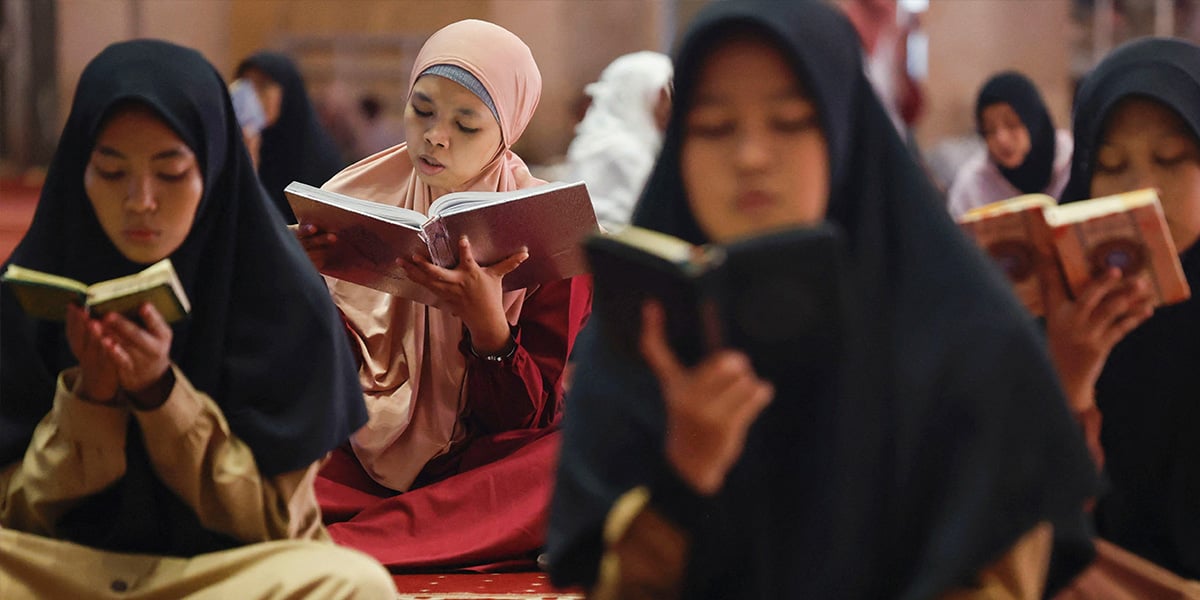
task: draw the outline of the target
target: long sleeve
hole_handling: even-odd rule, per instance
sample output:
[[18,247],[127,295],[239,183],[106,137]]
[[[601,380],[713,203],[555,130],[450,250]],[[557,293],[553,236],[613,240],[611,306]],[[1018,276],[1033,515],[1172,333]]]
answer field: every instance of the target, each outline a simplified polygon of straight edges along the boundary
[[514,331],[516,348],[512,356],[500,361],[491,361],[471,356],[469,339],[464,338],[460,348],[468,358],[466,414],[489,433],[518,429],[543,427],[553,423],[559,418],[563,391],[563,371],[575,339],[590,313],[591,295],[591,280],[589,276],[580,276],[543,285],[527,298]]
[[312,485],[318,465],[268,478],[262,478],[249,447],[232,434],[224,415],[211,398],[195,389],[179,370],[175,369],[176,383],[165,403],[153,411],[135,411],[153,467],[159,479],[195,511],[204,526],[246,542],[299,538],[326,539]]
[[138,420],[156,475],[195,511],[204,526],[246,542],[286,539],[328,539],[321,522],[312,482],[319,465],[262,479],[249,447],[232,435],[223,414],[211,398],[195,390],[178,368],[173,367],[176,383],[166,402],[157,409],[145,412],[84,402],[71,392],[76,371],[70,368],[60,376],[53,409],[40,424],[22,461],[6,467],[0,475],[0,526],[55,538],[57,520],[88,496],[102,491],[125,474],[125,441],[130,417]]
[[0,527],[53,537],[58,520],[85,497],[100,492],[122,477],[126,470],[125,443],[130,412],[127,408],[106,406],[84,401],[72,392],[78,369],[65,370],[58,378],[52,408],[37,427],[22,460],[5,466],[0,473]]

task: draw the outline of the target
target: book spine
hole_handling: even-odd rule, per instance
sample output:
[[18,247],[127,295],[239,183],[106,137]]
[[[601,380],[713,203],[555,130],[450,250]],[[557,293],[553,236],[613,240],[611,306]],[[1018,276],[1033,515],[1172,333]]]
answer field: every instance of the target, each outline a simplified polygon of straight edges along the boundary
[[445,268],[454,268],[458,262],[455,246],[450,239],[444,220],[439,217],[433,217],[422,226],[421,237],[428,247],[433,261],[436,265]]

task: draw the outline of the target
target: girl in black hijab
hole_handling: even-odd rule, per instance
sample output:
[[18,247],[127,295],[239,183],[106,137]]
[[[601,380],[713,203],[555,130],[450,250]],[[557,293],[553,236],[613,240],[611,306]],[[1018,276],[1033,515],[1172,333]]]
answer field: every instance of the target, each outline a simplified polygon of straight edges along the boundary
[[292,60],[281,54],[263,51],[255,54],[244,60],[236,70],[236,78],[245,78],[252,82],[264,107],[267,123],[262,131],[258,159],[258,173],[263,185],[289,224],[295,224],[296,220],[283,192],[284,188],[294,180],[318,187],[338,172],[345,166],[335,142],[320,121],[308,95],[303,78]]
[[[223,581],[232,597],[252,596],[265,586],[318,585],[329,594],[385,594],[389,583],[383,570],[360,555],[311,540],[327,541],[311,486],[317,463],[366,420],[354,362],[325,286],[257,183],[222,78],[198,52],[163,42],[135,41],[108,46],[85,69],[32,223],[8,262],[90,283],[130,274],[169,256],[193,307],[189,317],[169,327],[149,303],[139,309],[140,323],[116,314],[97,316],[72,307],[66,325],[28,318],[7,286],[0,288],[0,541],[0,596],[41,598],[93,596],[107,589],[180,597]],[[302,572],[275,572],[285,564]]]
[[1095,479],[1081,436],[1069,413],[1035,329],[982,255],[958,232],[939,202],[939,195],[909,155],[864,77],[854,31],[837,10],[821,2],[729,2],[711,3],[690,27],[676,59],[676,106],[661,155],[635,213],[634,223],[699,243],[722,242],[776,227],[824,221],[843,232],[845,300],[841,340],[823,351],[835,357],[822,377],[813,378],[811,365],[795,363],[791,375],[764,379],[738,350],[716,351],[692,368],[682,367],[663,340],[661,312],[646,310],[641,356],[622,354],[599,333],[613,326],[597,311],[577,347],[548,542],[549,571],[557,584],[579,584],[624,597],[747,598],[933,598],[959,591],[1037,596],[1042,588],[1053,522],[1078,518]]
[[1097,454],[1110,484],[1095,506],[1095,525],[1101,537],[1189,579],[1200,579],[1200,302],[1195,296],[1200,289],[1200,87],[1200,47],[1179,39],[1149,39],[1129,43],[1110,54],[1082,83],[1076,98],[1074,132],[1078,143],[1063,203],[1149,187],[1157,188],[1168,225],[1194,297],[1186,302],[1152,311],[1147,282],[1125,283],[1115,274],[1093,283],[1074,303],[1061,293],[1055,294],[1046,317],[1051,349],[1072,404],[1100,443]]
[[1067,182],[1073,143],[1068,132],[1056,130],[1041,95],[1031,80],[1018,72],[1008,71],[995,75],[984,84],[979,93],[975,109],[976,129],[987,147],[968,161],[957,174],[948,194],[949,207],[953,216],[958,217],[970,209],[1023,194],[1042,193],[1057,197]]

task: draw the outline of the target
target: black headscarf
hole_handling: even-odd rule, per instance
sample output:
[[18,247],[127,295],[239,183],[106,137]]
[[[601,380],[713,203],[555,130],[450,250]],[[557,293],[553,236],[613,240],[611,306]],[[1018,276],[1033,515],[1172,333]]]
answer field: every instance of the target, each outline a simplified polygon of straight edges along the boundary
[[[1111,488],[1095,508],[1097,528],[1100,535],[1188,578],[1200,579],[1200,306],[1200,243],[1180,253],[1185,274],[1194,296],[1187,302],[1157,309],[1153,316],[1119,342],[1110,354],[1096,388],[1097,405],[1104,417],[1101,436]],[[1062,200],[1066,203],[1091,197],[1091,181],[1106,122],[1120,101],[1134,96],[1158,101],[1177,114],[1200,145],[1200,46],[1177,39],[1147,39],[1130,43],[1112,52],[1082,83],[1075,99],[1074,133],[1077,142],[1069,181]]]
[[1023,193],[1039,193],[1045,191],[1051,180],[1055,160],[1056,144],[1056,133],[1052,120],[1040,94],[1033,82],[1020,73],[1010,71],[995,75],[982,87],[977,100],[975,111],[977,130],[983,135],[983,111],[992,104],[1005,103],[1010,105],[1028,131],[1031,147],[1023,162],[1013,170],[997,164],[999,171],[1013,186]]
[[[804,382],[775,380],[776,397],[751,428],[744,451],[705,517],[691,521],[692,546],[684,597],[797,598],[932,598],[951,587],[965,584],[1040,521],[1080,518],[1082,505],[1095,483],[1093,469],[1037,332],[1003,281],[945,213],[939,194],[905,148],[864,76],[855,32],[839,11],[821,2],[755,2],[731,0],[706,6],[685,36],[676,61],[675,106],[661,154],[635,213],[634,223],[700,243],[707,241],[689,210],[679,167],[684,124],[701,64],[733,27],[748,26],[781,49],[816,104],[829,148],[831,193],[827,218],[845,232],[848,289],[847,324],[833,385],[807,389]],[[595,331],[606,326],[595,313],[576,349],[576,370],[566,404],[564,435],[548,540],[551,575],[559,584],[592,584],[602,549],[601,529],[614,500],[631,488],[663,481],[664,411],[656,381],[637,357],[621,356]]]
[[[145,266],[126,260],[102,230],[84,188],[84,172],[97,137],[112,112],[133,102],[151,108],[194,152],[203,175],[204,191],[191,231],[171,258],[194,309],[188,318],[175,324],[170,356],[196,388],[212,396],[225,415],[234,434],[251,448],[261,476],[268,477],[307,467],[345,439],[366,420],[356,366],[327,288],[258,185],[221,76],[198,52],[160,41],[141,40],[110,45],[93,60],[83,73],[30,228],[10,258],[11,263],[90,282],[134,273]],[[86,502],[63,522],[63,537],[108,549],[188,555],[230,544],[229,540],[206,539],[194,516],[152,474],[135,423],[131,421],[127,474],[114,487]],[[25,315],[6,286],[0,287],[0,466],[21,460],[36,425],[51,409],[57,372],[75,364],[61,323],[34,321]]]
[[319,120],[309,97],[303,78],[292,60],[281,54],[270,52],[259,52],[244,60],[237,68],[236,75],[240,78],[248,68],[256,68],[282,87],[282,100],[278,120],[263,130],[259,152],[258,174],[264,186],[289,223],[297,223],[283,190],[294,180],[319,187],[345,166],[336,144]]

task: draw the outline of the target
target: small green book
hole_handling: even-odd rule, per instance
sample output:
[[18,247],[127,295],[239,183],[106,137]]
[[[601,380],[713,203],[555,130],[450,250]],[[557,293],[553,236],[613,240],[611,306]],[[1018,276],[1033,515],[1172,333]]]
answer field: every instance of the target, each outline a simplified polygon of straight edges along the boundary
[[88,285],[76,280],[10,264],[0,277],[0,281],[10,287],[27,314],[35,318],[65,322],[67,306],[73,304],[87,307],[92,314],[120,313],[140,322],[136,311],[144,302],[151,302],[168,323],[180,320],[190,312],[190,304],[182,285],[169,259],[164,259],[137,273]]

